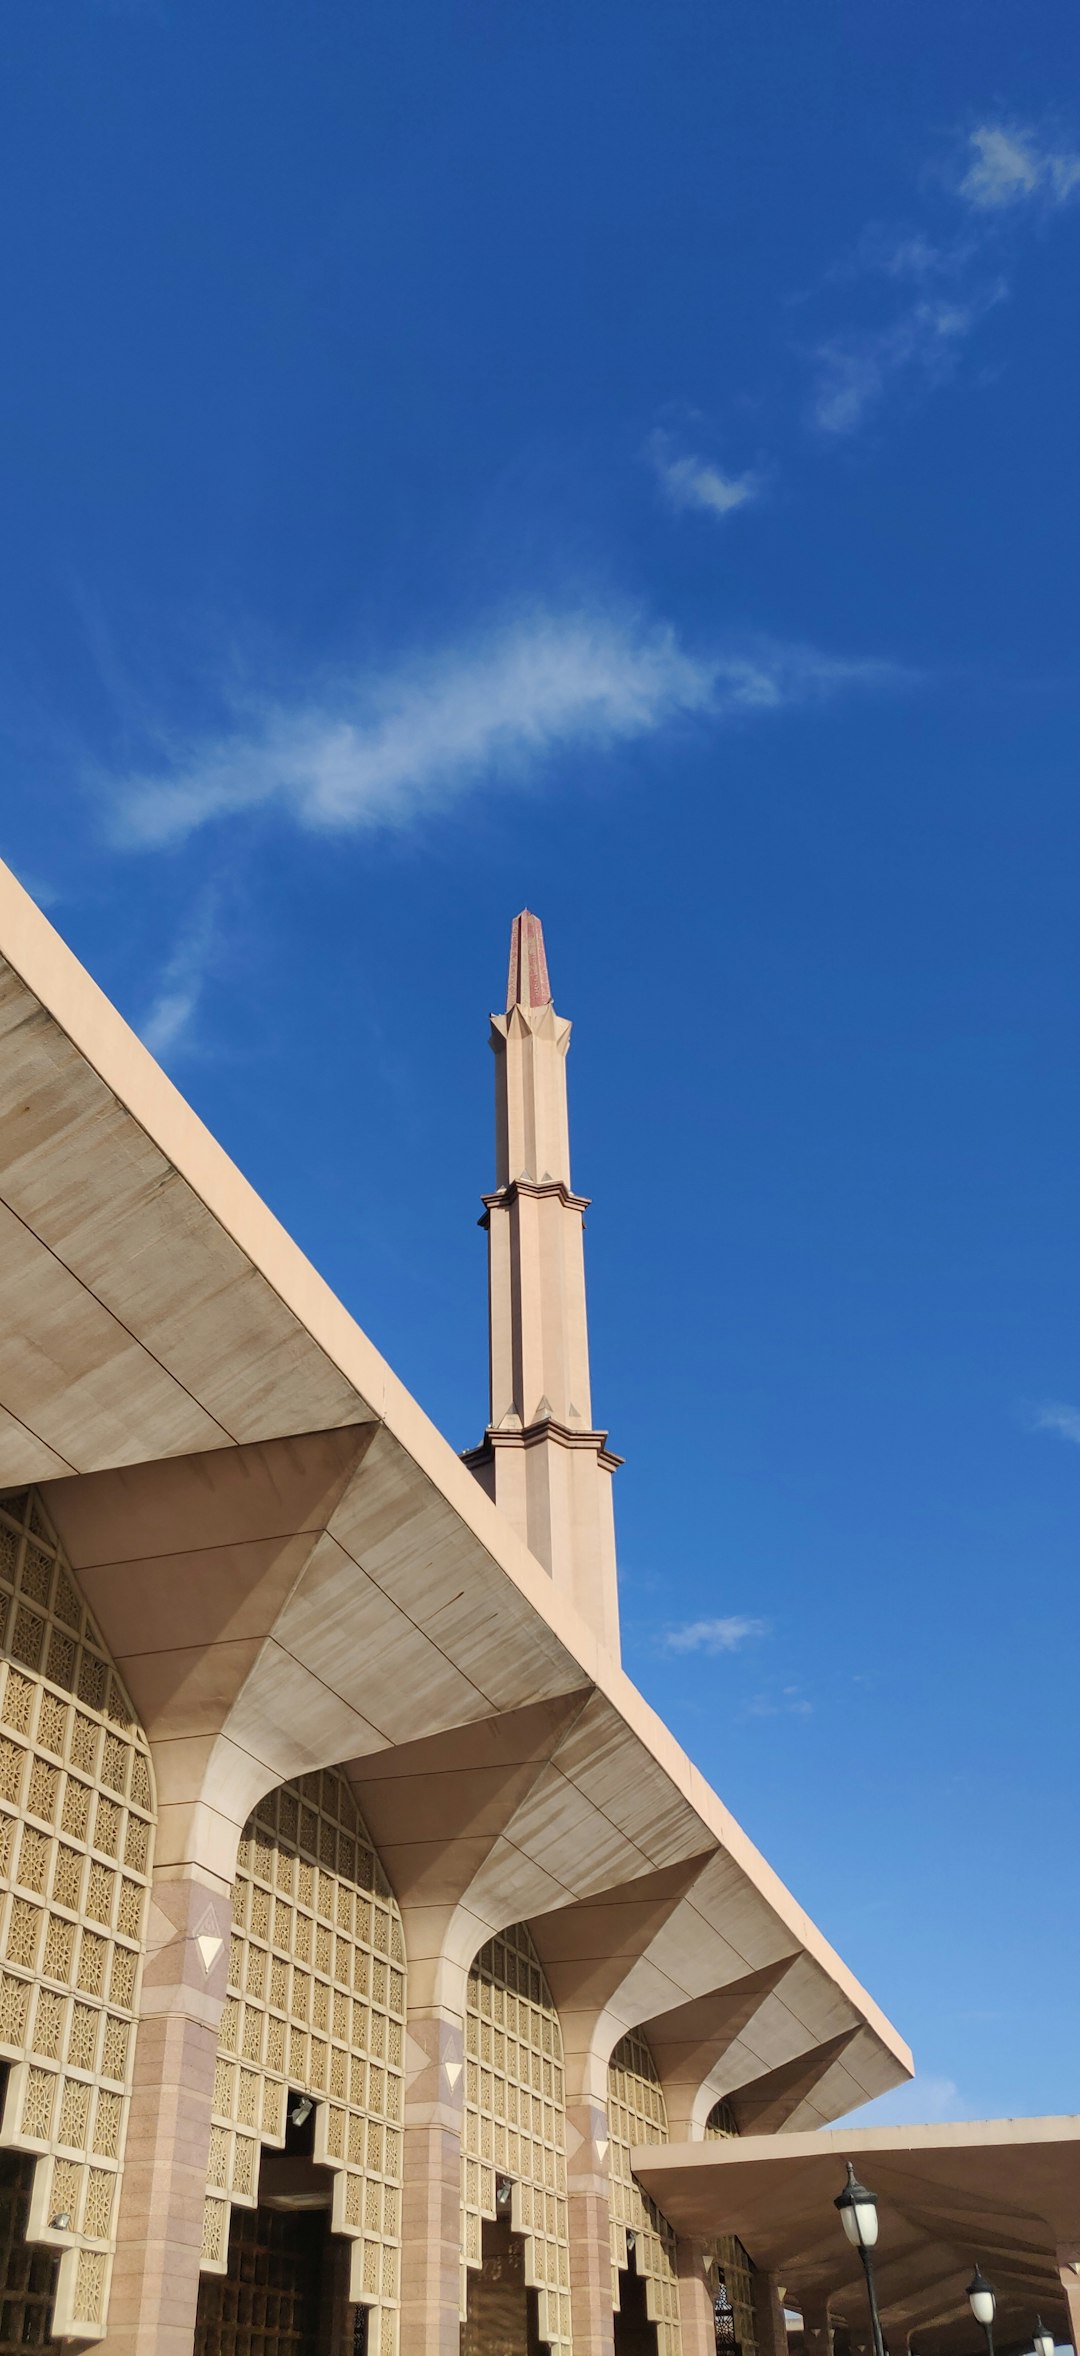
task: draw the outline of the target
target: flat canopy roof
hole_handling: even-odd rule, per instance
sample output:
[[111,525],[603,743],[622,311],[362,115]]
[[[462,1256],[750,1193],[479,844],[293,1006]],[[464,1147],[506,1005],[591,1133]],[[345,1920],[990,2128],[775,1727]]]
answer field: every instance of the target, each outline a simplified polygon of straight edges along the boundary
[[883,2323],[895,2349],[910,2337],[918,2349],[976,2350],[982,2337],[967,2307],[966,2287],[977,2259],[999,2296],[995,2336],[1000,2347],[1029,2344],[1038,2312],[1059,2339],[1068,2338],[1059,2263],[1080,2259],[1080,2117],[1067,2116],[902,2127],[833,2129],[636,2149],[631,2158],[638,2179],[679,2233],[696,2236],[735,2234],[758,2266],[779,2274],[790,2303],[816,2309],[829,2298],[832,2315],[867,2337],[865,2295],[858,2257],[846,2242],[832,2202],[843,2187],[847,2160],[878,2199],[880,2226],[874,2264]]

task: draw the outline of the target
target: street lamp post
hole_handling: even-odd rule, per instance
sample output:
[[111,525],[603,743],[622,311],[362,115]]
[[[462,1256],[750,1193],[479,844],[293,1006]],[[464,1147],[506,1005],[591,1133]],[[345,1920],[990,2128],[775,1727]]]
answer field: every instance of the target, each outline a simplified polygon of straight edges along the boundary
[[852,2163],[848,2162],[848,2183],[835,2201],[848,2242],[858,2251],[865,2277],[875,2356],[886,2356],[875,2288],[871,2251],[877,2241],[878,2231],[877,2201],[874,2195],[857,2181]]
[[986,2337],[988,2356],[994,2356],[993,2323],[996,2310],[996,2298],[993,2288],[976,2264],[975,2272],[966,2292],[974,2318],[982,2327]]

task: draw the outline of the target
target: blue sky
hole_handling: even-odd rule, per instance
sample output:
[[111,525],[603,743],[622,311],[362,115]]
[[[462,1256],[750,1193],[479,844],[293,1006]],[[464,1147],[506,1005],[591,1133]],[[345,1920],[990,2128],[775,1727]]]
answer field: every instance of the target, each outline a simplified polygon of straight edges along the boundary
[[916,2049],[921,2081],[886,2116],[1077,2110],[1074,1640],[1080,1463],[1076,438],[1080,200],[1080,20],[1064,0],[892,7],[519,0],[515,6],[343,0],[15,0],[1,27],[0,848],[458,1448],[479,1438],[486,1410],[481,1192],[492,1178],[486,1009],[500,1002],[509,918],[525,902],[543,915],[558,1007],[571,1017],[575,1182],[588,1192],[595,1400],[616,1448],[627,1667]]

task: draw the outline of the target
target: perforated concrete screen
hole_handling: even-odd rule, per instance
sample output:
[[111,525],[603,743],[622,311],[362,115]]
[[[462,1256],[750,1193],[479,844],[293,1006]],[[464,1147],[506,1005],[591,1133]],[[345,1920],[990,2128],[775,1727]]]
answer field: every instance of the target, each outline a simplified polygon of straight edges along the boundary
[[619,2271],[629,2266],[631,2234],[636,2271],[645,2281],[647,2314],[657,2327],[658,2356],[679,2356],[680,2340],[676,2245],[675,2235],[654,2202],[644,2193],[631,2172],[630,2154],[634,2145],[668,2142],[668,2124],[663,2092],[650,2048],[640,2032],[631,2032],[621,2040],[611,2057],[608,2076],[609,2153],[613,2302],[617,2310],[620,2303]]
[[[727,2293],[734,2322],[734,2337],[742,2356],[758,2356],[752,2280],[753,2266],[741,2242],[734,2236],[717,2236],[706,2245],[711,2262],[710,2287],[715,2296],[722,2282]],[[739,2133],[732,2104],[722,2099],[713,2108],[706,2123],[705,2134],[707,2140],[730,2139]]]
[[[563,2055],[559,2021],[533,1944],[525,1925],[514,1926],[488,1942],[476,1957],[469,1975],[466,2027],[466,2081],[463,2161],[463,2223],[465,2268],[482,2263],[482,2220],[496,2218],[499,2177],[511,2182],[511,2226],[525,2238],[525,2281],[538,2291],[539,2337],[555,2350],[571,2347]],[[462,2314],[467,2296],[467,2277],[463,2268]]]
[[370,2345],[388,2356],[396,2349],[399,2288],[405,1981],[404,1943],[400,1915],[350,1791],[342,1775],[330,1770],[278,1788],[262,1802],[242,1834],[234,1892],[229,1987],[219,2039],[203,2243],[203,2270],[224,2274],[227,2267],[230,2203],[252,2209],[257,2203],[260,2144],[281,2148],[284,2141],[289,2090],[315,2098],[315,2162],[335,2170],[331,2227],[353,2239],[350,2296],[380,2312]]
[[38,2156],[29,2202],[29,2237],[61,2251],[53,2334],[86,2340],[104,2329],[133,2055],[135,2009],[144,1941],[154,1813],[152,1774],[147,1747],[128,1700],[34,1491],[0,1499],[0,2052],[11,2062],[0,2141]]

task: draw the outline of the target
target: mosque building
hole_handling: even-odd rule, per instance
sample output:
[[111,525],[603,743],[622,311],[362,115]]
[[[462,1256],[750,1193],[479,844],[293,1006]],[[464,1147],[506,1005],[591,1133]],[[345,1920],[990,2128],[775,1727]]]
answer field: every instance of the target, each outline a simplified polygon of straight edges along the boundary
[[99,2345],[112,2356],[492,2356],[770,2356],[867,2342],[860,2276],[849,2276],[831,2202],[848,2155],[877,2172],[908,2259],[882,2304],[893,2349],[952,2347],[974,2217],[1018,2320],[1034,2295],[1080,2322],[1080,2201],[1074,2121],[1012,2122],[1012,2141],[985,2128],[828,2134],[829,2123],[911,2074],[906,2046],[694,1768],[620,1668],[612,1455],[591,1401],[580,1196],[571,1183],[565,1078],[570,1025],[555,1013],[539,921],[514,920],[506,1008],[495,1015],[496,1182],[483,1201],[489,1253],[491,1415],[481,1444],[459,1459],[17,884],[0,870],[0,2353]]

